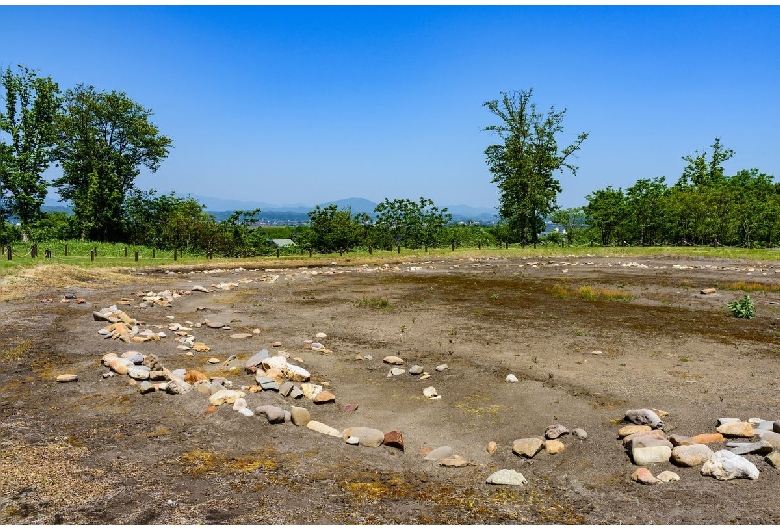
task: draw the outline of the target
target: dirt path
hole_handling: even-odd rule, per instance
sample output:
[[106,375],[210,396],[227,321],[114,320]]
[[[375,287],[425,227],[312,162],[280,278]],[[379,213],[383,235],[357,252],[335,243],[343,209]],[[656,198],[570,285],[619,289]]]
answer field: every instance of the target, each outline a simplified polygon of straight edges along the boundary
[[[780,304],[780,265],[657,257],[639,262],[618,259],[496,260],[444,260],[400,265],[146,273],[130,284],[92,282],[85,287],[39,290],[0,305],[3,372],[0,376],[1,444],[0,523],[231,523],[235,524],[390,523],[421,524],[478,523],[770,523],[780,519],[776,497],[780,472],[755,455],[747,456],[761,471],[760,479],[723,482],[701,476],[698,469],[655,463],[650,471],[673,470],[681,481],[646,487],[630,481],[634,466],[616,436],[625,409],[650,407],[667,411],[666,432],[690,435],[714,431],[719,417],[780,419]],[[316,420],[341,430],[355,425],[402,432],[406,449],[357,447],[292,424],[271,425],[257,417],[245,418],[226,405],[207,415],[208,398],[196,390],[184,395],[140,394],[126,376],[104,377],[103,354],[131,350],[156,355],[168,369],[195,369],[231,380],[236,388],[254,384],[252,376],[207,359],[237,357],[234,367],[262,348],[286,352],[337,396],[336,403],[317,405],[268,391],[246,395],[251,410],[263,404],[306,406]],[[170,336],[158,342],[128,344],[101,337],[91,312],[128,298],[127,314]],[[511,453],[513,439],[543,435],[546,426],[558,423],[587,430],[587,440],[564,436],[565,452],[525,459]],[[175,347],[170,322],[202,323],[206,319],[229,323],[230,330],[199,327],[191,332],[212,351],[188,355]],[[737,281],[763,283],[766,292],[751,292],[758,314],[752,321],[730,317],[725,306],[745,293],[728,289]],[[449,469],[422,459],[421,448],[449,445],[472,465]],[[503,468],[519,470],[530,482],[522,487],[485,485],[488,474]],[[184,293],[169,307],[139,307],[142,293],[169,289]],[[401,356],[407,369],[417,363],[432,375],[424,381],[407,373],[388,378],[387,355]],[[327,354],[304,348],[317,332],[326,332]],[[57,374],[78,373],[77,383],[55,383]],[[87,299],[85,304],[58,302],[66,293]],[[433,385],[442,399],[428,400],[421,391]],[[257,331],[250,339],[231,339],[231,333]],[[228,291],[210,287],[222,282],[238,284]],[[195,284],[211,288],[211,293],[189,292]],[[490,440],[499,444],[495,455],[484,450]],[[511,372],[521,381],[512,385],[504,380]],[[704,287],[718,287],[716,294],[701,295]]]

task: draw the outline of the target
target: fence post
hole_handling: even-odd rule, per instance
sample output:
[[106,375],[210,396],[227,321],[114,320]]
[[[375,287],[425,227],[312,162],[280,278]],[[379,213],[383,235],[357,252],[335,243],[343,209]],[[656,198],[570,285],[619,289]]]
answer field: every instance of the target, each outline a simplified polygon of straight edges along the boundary
[[98,253],[97,250],[97,246],[95,246],[93,250],[94,255],[96,258]]
[[31,247],[30,252],[31,258],[36,258],[38,257],[37,244],[33,244]]
[[156,258],[156,250],[154,247],[152,250],[152,257],[153,259]]
[[370,255],[372,255],[372,247],[370,244],[368,248],[369,254]]
[[12,259],[12,247],[10,244],[7,249],[7,260],[11,261]]
[[124,257],[127,257],[127,247],[124,247]]
[[139,252],[137,251],[135,251],[135,257],[134,255],[135,261],[136,262],[140,261],[139,260]]
[[52,256],[52,251],[49,249],[45,249],[45,258],[51,258]]
[[90,261],[94,261],[95,257],[95,250],[93,249],[94,250],[90,250]]
[[280,256],[280,250],[277,246],[276,251],[276,257],[279,258]]
[[451,248],[453,252],[455,249],[455,239],[453,239],[451,243]]
[[64,256],[68,257],[68,244],[66,243],[64,247]]
[[397,253],[400,254],[401,248],[399,244],[397,247]]
[[175,247],[174,252],[173,258],[175,262],[176,260],[177,262],[177,250]]

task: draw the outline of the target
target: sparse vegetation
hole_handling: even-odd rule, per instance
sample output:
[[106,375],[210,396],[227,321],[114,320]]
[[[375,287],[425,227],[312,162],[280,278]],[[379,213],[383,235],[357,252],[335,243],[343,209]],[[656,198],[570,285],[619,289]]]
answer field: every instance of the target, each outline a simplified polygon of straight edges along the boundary
[[747,293],[743,298],[737,301],[729,302],[727,305],[733,316],[737,318],[752,319],[755,315],[755,304]]
[[390,309],[390,304],[387,299],[374,297],[368,298],[365,297],[356,303],[356,306],[360,308],[383,309]]

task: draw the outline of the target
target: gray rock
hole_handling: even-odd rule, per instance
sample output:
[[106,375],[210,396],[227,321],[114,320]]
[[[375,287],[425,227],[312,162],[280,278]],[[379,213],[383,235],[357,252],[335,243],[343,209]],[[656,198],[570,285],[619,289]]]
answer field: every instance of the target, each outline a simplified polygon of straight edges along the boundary
[[671,443],[675,446],[693,445],[692,437],[679,434],[671,434],[668,438]]
[[780,420],[778,420],[773,422],[773,426],[772,428],[773,432],[778,433],[780,433]]
[[673,448],[671,454],[671,461],[677,465],[684,467],[691,467],[700,466],[710,459],[713,452],[706,444],[693,444],[691,445],[682,445]]
[[728,480],[740,478],[747,478],[755,481],[759,476],[759,472],[755,465],[743,457],[735,454],[727,450],[721,450],[714,453],[710,459],[701,467],[701,474],[711,476],[719,480]]
[[225,323],[218,321],[210,321],[205,324],[210,328],[215,329],[219,329],[225,327]]
[[724,425],[730,423],[740,422],[742,420],[739,418],[724,417],[722,418],[718,418],[717,422],[719,426]]
[[401,368],[395,368],[391,369],[388,375],[388,377],[397,376],[401,375],[405,373],[405,370]]
[[762,441],[751,443],[746,443],[730,442],[726,444],[730,451],[737,455],[752,454],[760,454],[765,455],[770,453],[774,450],[772,444],[765,440],[760,440]]
[[301,407],[292,406],[290,411],[291,415],[291,420],[294,425],[299,426],[304,426],[308,424],[311,418],[309,411],[305,408]]
[[435,367],[435,369],[436,371],[441,372],[449,368],[447,364],[441,364]]
[[257,366],[261,364],[263,360],[269,357],[269,353],[267,349],[264,349],[259,352],[255,354],[251,357],[245,362],[245,368],[249,368]]
[[663,422],[656,413],[649,409],[633,409],[625,411],[625,419],[637,425],[649,425],[655,429],[663,427]]
[[304,395],[303,391],[297,386],[293,386],[293,387],[289,394],[289,397],[293,399],[299,399],[303,397]]
[[766,420],[762,420],[756,427],[757,430],[772,431],[773,431],[775,422]]
[[773,452],[765,456],[765,461],[771,465],[776,468],[780,468],[780,451],[773,451]]
[[284,420],[286,423],[290,423],[292,417],[290,412],[286,410],[284,410],[284,416],[285,416]]
[[150,393],[155,391],[155,387],[148,381],[140,381],[142,382],[138,384],[138,389],[139,393],[144,394]]
[[281,408],[276,406],[270,405],[261,405],[255,409],[255,415],[265,415],[269,423],[272,424],[284,423],[285,419],[285,411]]
[[454,449],[449,446],[442,446],[433,450],[424,457],[424,460],[431,461],[439,461],[445,458],[452,456],[454,453]]
[[572,435],[577,438],[581,440],[587,439],[588,435],[586,431],[584,429],[580,428],[576,428],[572,431]]
[[149,372],[149,380],[152,381],[165,381],[169,378],[168,374],[164,371],[160,370],[153,370]]
[[188,370],[181,368],[172,371],[169,375],[170,378],[183,379],[185,376]]
[[424,370],[422,366],[417,365],[413,365],[409,370],[409,374],[412,375],[418,375],[422,374]]
[[284,396],[287,397],[291,392],[294,386],[294,384],[288,381],[285,381],[279,388],[279,393]]
[[772,432],[768,432],[760,434],[760,439],[766,441],[772,445],[775,450],[780,450],[780,433]]
[[278,382],[271,378],[266,376],[256,376],[256,382],[260,385],[263,390],[279,390],[280,386]]
[[518,486],[527,484],[527,479],[520,473],[514,470],[506,469],[502,469],[493,473],[486,479],[486,483],[497,485],[516,485]]
[[358,437],[360,446],[371,447],[378,447],[384,442],[384,432],[380,430],[366,427],[351,427],[344,430],[342,435],[345,440],[350,437]]
[[138,381],[145,380],[149,380],[150,369],[145,366],[138,366],[134,365],[129,367],[127,375],[131,378]]
[[558,424],[559,425],[552,425],[547,427],[545,431],[545,438],[549,440],[556,439],[570,432],[568,428],[562,425]]
[[515,454],[528,458],[532,458],[541,450],[544,445],[544,440],[540,438],[525,438],[514,440],[512,449]]
[[181,379],[171,379],[167,384],[166,389],[166,393],[176,395],[186,394],[192,390],[193,386]]

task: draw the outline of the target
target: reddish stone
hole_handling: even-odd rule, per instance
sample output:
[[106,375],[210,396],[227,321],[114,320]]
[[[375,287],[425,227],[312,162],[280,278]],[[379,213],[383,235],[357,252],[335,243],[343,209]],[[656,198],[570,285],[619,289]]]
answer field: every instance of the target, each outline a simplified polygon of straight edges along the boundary
[[326,390],[323,390],[316,395],[312,401],[316,404],[322,404],[327,403],[334,402],[336,398],[334,394]]
[[347,404],[344,406],[344,410],[347,412],[352,412],[357,410],[359,406],[358,404]]
[[696,435],[691,438],[694,443],[701,444],[706,444],[724,442],[725,440],[724,436],[719,433],[705,433]]
[[185,374],[184,381],[191,385],[199,381],[208,381],[208,377],[202,373],[196,370],[188,370]]
[[246,366],[245,369],[246,373],[249,374],[254,374],[258,371],[258,367],[256,366]]
[[388,446],[395,447],[403,451],[404,447],[403,437],[401,432],[396,430],[385,433],[384,438],[384,445]]
[[217,411],[217,406],[215,405],[210,405],[205,411],[206,414],[211,414]]

